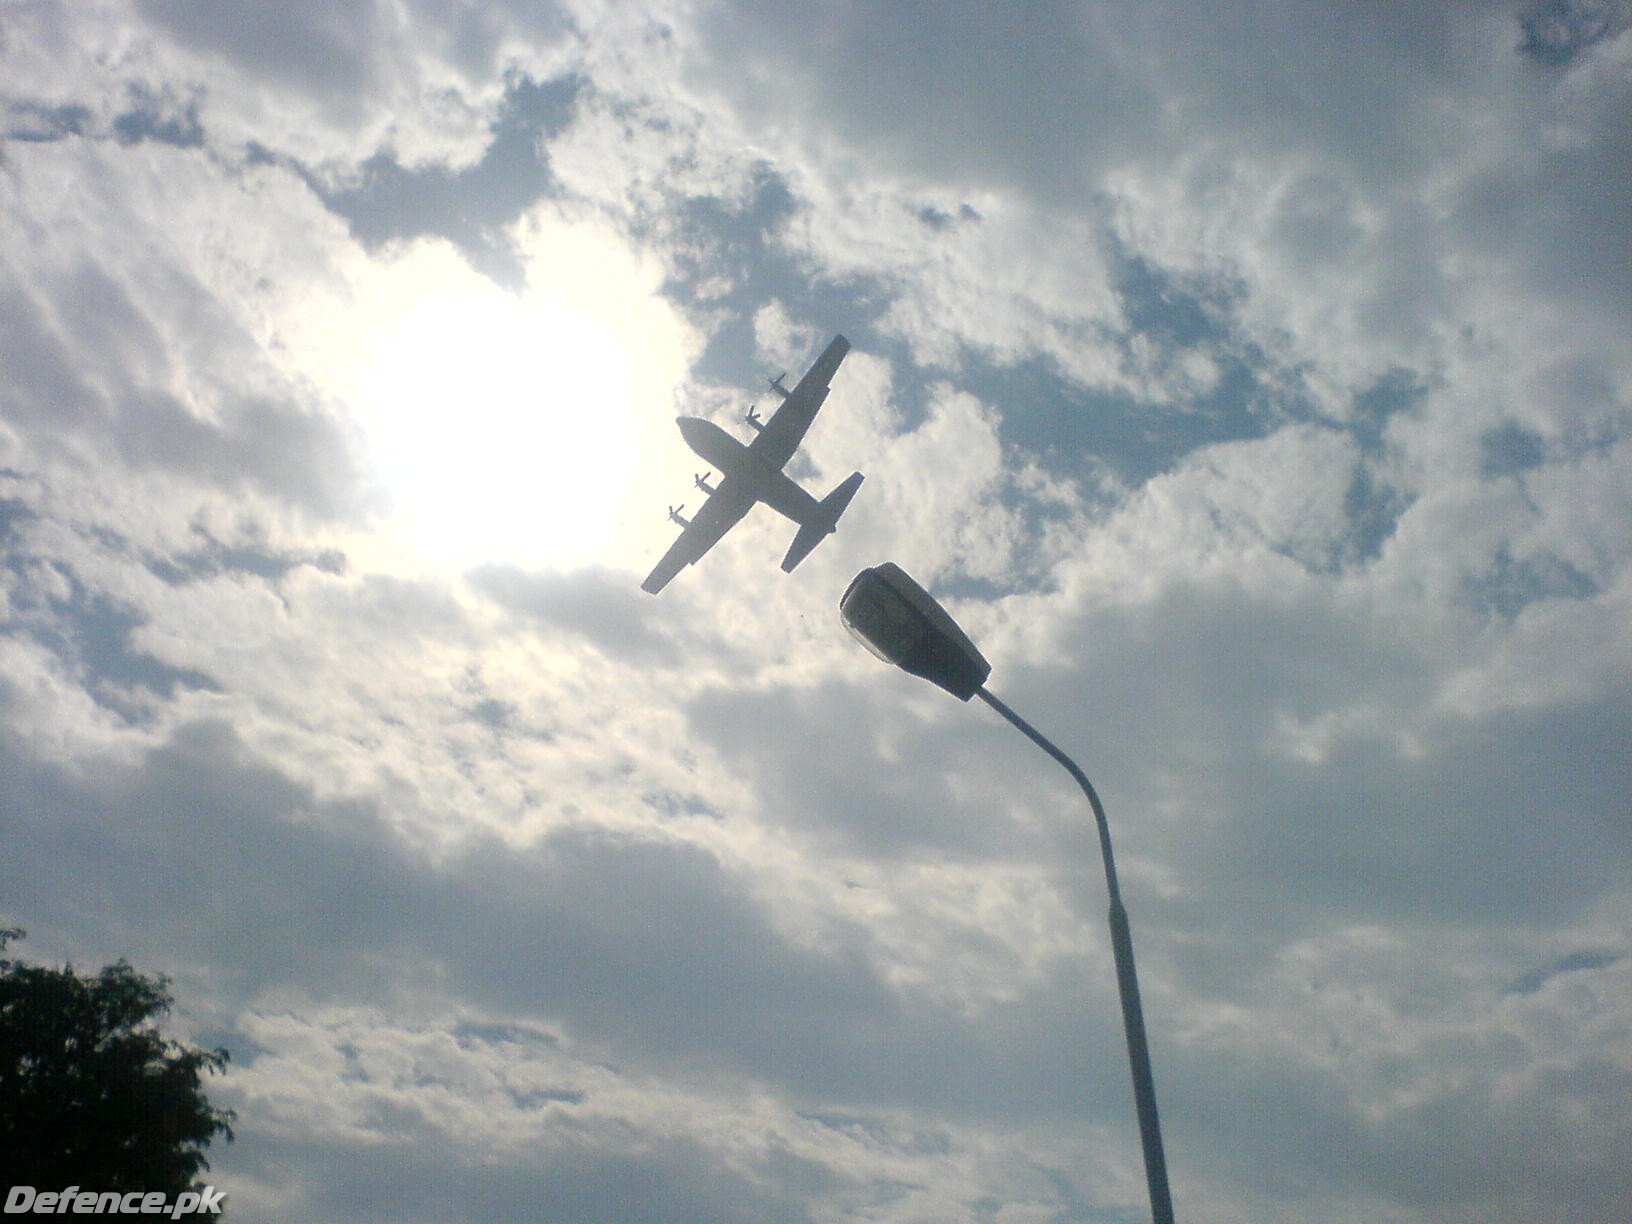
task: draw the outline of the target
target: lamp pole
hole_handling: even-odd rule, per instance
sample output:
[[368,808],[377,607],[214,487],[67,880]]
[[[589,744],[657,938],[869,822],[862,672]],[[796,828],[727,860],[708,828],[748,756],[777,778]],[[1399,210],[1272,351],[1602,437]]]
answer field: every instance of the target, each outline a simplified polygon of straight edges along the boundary
[[964,702],[977,695],[1071,773],[1089,800],[1096,821],[1109,897],[1112,945],[1150,1200],[1154,1224],[1173,1224],[1173,1214],[1128,918],[1120,896],[1106,812],[1088,778],[1073,761],[983,686],[992,667],[939,603],[897,565],[887,562],[858,573],[840,601],[840,617],[851,633],[878,657],[935,684]]
[[1109,924],[1150,1201],[1154,1224],[1173,1224],[1173,1213],[1148,1048],[1127,913],[1121,899],[1106,812],[1088,777],[1068,756],[988,690],[981,686],[973,692],[1066,769],[1087,797],[1095,817],[1109,898]]

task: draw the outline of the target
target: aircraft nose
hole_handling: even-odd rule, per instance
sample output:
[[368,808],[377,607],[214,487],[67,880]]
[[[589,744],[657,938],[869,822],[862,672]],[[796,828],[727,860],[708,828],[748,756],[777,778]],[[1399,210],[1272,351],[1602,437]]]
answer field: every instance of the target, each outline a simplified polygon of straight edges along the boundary
[[733,457],[744,448],[716,425],[700,417],[680,417],[677,422],[683,438],[694,453],[722,472],[732,466]]
[[683,438],[693,450],[697,449],[700,440],[706,433],[706,422],[701,418],[689,416],[682,416],[677,418],[677,425]]

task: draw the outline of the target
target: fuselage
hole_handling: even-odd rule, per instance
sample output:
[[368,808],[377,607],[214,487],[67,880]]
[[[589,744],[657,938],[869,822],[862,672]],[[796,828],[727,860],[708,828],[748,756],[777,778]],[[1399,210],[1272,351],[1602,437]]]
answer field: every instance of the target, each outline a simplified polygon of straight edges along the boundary
[[724,474],[734,469],[746,456],[748,448],[716,424],[700,417],[679,417],[677,423],[684,440],[693,451]]
[[720,472],[723,478],[718,494],[763,502],[793,521],[803,524],[819,511],[818,501],[783,473],[781,469],[768,463],[758,454],[714,423],[699,417],[679,417],[677,423],[683,438],[694,452]]
[[689,521],[671,507],[671,516],[684,527],[641,585],[643,591],[656,595],[685,567],[696,563],[761,501],[799,526],[781,562],[782,571],[791,573],[836,526],[864,477],[856,471],[819,500],[792,481],[783,469],[792,459],[829,392],[831,380],[851,345],[842,335],[836,335],[791,391],[779,377],[771,382],[783,401],[763,424],[751,408],[747,417],[756,435],[745,444],[712,422],[696,417],[679,417],[677,427],[690,449],[720,475],[716,485],[700,474],[693,482],[708,498]]

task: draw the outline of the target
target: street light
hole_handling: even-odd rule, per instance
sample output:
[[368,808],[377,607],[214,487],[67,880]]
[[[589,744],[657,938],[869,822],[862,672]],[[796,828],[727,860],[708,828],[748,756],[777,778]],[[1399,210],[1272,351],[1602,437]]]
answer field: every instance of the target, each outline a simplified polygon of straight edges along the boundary
[[1173,1224],[1173,1215],[1128,918],[1121,900],[1106,813],[1088,778],[1071,759],[983,687],[992,667],[942,607],[897,565],[888,562],[858,573],[840,601],[840,615],[850,632],[877,656],[934,683],[965,702],[977,695],[1066,769],[1084,792],[1095,815],[1110,904],[1109,915],[1113,952],[1152,1213],[1154,1224]]

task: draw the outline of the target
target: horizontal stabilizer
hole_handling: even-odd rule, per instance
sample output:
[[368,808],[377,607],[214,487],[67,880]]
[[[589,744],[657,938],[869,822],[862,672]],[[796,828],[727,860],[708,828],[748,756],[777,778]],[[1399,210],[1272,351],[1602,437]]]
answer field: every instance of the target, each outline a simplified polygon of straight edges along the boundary
[[863,473],[855,472],[827,495],[820,504],[824,514],[831,514],[831,519],[835,527],[838,520],[850,503],[864,479]]
[[783,572],[790,572],[827,536],[836,530],[837,521],[849,504],[864,478],[862,473],[856,471],[821,501],[817,513],[806,523],[801,526],[781,564]]

